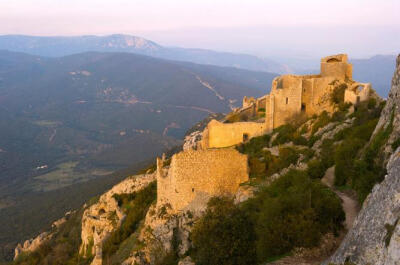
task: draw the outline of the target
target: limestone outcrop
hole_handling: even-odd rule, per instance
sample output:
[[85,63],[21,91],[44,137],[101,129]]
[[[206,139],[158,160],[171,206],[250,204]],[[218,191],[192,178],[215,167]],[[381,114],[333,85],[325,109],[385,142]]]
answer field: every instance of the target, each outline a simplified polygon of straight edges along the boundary
[[14,261],[21,253],[26,252],[32,252],[36,250],[46,242],[49,240],[53,237],[55,231],[63,224],[67,221],[72,213],[73,212],[69,211],[61,218],[53,222],[51,230],[43,232],[36,237],[31,239],[27,240],[22,244],[19,243],[16,247],[14,251]]
[[376,185],[365,201],[361,210],[355,221],[353,226],[346,236],[340,247],[330,259],[324,263],[327,264],[331,263],[338,264],[342,264],[347,261],[360,265],[374,264],[375,265],[400,265],[400,158],[400,147],[392,154],[392,144],[400,135],[400,55],[397,59],[397,67],[392,81],[392,85],[387,102],[374,133],[375,134],[381,129],[392,125],[393,129],[388,141],[384,149],[386,156],[389,157],[387,165],[387,174],[382,182]]
[[196,150],[200,148],[200,144],[202,139],[202,132],[200,131],[195,131],[185,137],[184,141],[183,148],[184,151],[189,150]]
[[[168,204],[160,205],[153,204],[150,208],[146,216],[143,228],[141,230],[140,235],[140,239],[144,247],[139,250],[133,252],[127,260],[122,264],[127,265],[138,265],[159,264],[168,253],[176,252],[178,256],[183,258],[186,252],[190,249],[191,245],[189,238],[190,233],[194,221],[200,214],[193,213],[189,211],[176,213],[171,208]],[[184,262],[189,262],[187,258]]]
[[349,231],[341,245],[334,255],[325,263],[343,264],[347,260],[359,265],[375,264],[373,265],[399,265],[400,263],[400,180],[400,149],[392,155],[387,167],[388,173],[383,182],[375,186],[373,190],[364,203],[363,207],[356,219],[351,230]]
[[48,232],[44,232],[40,234],[35,238],[27,240],[21,245],[22,244],[18,244],[16,248],[15,247],[15,252],[14,259],[18,259],[17,258],[21,253],[26,252],[30,252],[34,251],[39,248],[42,244],[52,238],[52,233]]
[[393,126],[393,130],[390,136],[384,149],[386,155],[386,159],[388,159],[393,150],[392,150],[391,146],[396,140],[400,139],[400,55],[398,55],[396,63],[396,68],[392,80],[391,87],[386,104],[383,110],[382,109],[381,115],[373,135],[376,135],[381,128],[385,128],[391,124],[391,121]]
[[124,180],[102,195],[100,197],[97,203],[90,206],[84,211],[82,219],[82,230],[81,235],[82,243],[80,247],[80,253],[84,256],[94,255],[94,259],[91,265],[101,264],[102,260],[102,244],[107,237],[120,226],[125,217],[123,210],[118,206],[118,202],[113,196],[116,194],[127,194],[139,191],[147,186],[156,179],[156,173],[132,176]]

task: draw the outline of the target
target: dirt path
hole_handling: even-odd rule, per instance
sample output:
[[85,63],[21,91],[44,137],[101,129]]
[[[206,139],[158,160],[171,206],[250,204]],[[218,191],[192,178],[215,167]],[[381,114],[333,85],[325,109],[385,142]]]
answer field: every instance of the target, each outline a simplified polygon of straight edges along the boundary
[[326,172],[324,176],[320,181],[329,187],[341,198],[342,202],[343,209],[346,215],[345,227],[348,231],[352,226],[354,221],[358,213],[359,209],[358,203],[355,199],[344,193],[335,189],[334,184],[334,167],[330,167]]
[[[330,167],[326,172],[324,176],[320,181],[333,190],[342,200],[342,206],[346,216],[345,227],[348,231],[351,228],[359,210],[359,206],[357,200],[348,195],[347,194],[337,190],[334,186],[334,167]],[[334,246],[331,250],[325,249],[326,253],[321,254],[314,257],[293,256],[286,257],[282,259],[268,264],[269,265],[318,265],[328,257],[330,256],[340,243],[346,233],[342,233],[340,237],[336,238],[336,242],[332,244]],[[319,249],[324,249],[324,247],[320,245]]]

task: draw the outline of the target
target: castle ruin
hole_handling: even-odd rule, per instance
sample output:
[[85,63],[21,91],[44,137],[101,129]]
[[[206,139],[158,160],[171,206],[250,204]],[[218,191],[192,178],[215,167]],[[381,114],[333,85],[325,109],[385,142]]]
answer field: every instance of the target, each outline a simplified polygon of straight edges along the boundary
[[187,210],[196,211],[204,209],[209,199],[214,196],[218,196],[235,194],[238,189],[240,184],[249,181],[248,170],[247,155],[241,154],[237,150],[230,148],[224,149],[200,150],[190,150],[178,153],[172,156],[170,165],[168,169],[163,168],[164,160],[157,158],[157,205],[169,205],[173,210],[178,211]]
[[209,123],[203,133],[203,139],[201,145],[204,148],[218,148],[232,146],[246,141],[253,137],[267,133],[280,126],[285,124],[293,117],[297,114],[303,114],[309,117],[315,114],[319,114],[324,111],[333,112],[335,108],[331,101],[331,95],[337,84],[346,84],[347,87],[344,95],[344,101],[354,104],[368,99],[371,92],[371,85],[359,83],[352,80],[352,66],[348,61],[347,55],[343,54],[339,54],[322,58],[320,65],[320,74],[312,75],[293,75],[291,74],[278,76],[272,81],[272,85],[270,93],[257,99],[244,97],[243,102],[243,107],[237,111],[237,114],[253,117],[263,111],[266,118],[261,121],[247,122],[223,123],[213,121]]
[[[204,209],[210,197],[223,195],[235,195],[239,188],[240,184],[249,181],[247,155],[241,154],[233,147],[250,139],[270,132],[275,128],[285,124],[292,118],[299,114],[310,116],[326,111],[331,112],[335,111],[336,106],[332,103],[331,97],[332,93],[338,85],[345,85],[344,102],[355,104],[369,99],[372,90],[370,84],[361,84],[352,80],[352,65],[348,63],[347,55],[341,54],[326,57],[321,59],[320,74],[312,75],[284,75],[277,77],[273,80],[270,93],[260,98],[244,97],[242,109],[235,110],[234,114],[245,115],[254,121],[246,121],[229,123],[212,120],[203,131],[201,141],[197,143],[196,150],[186,150],[172,156],[169,168],[164,167],[164,159],[157,159],[157,207],[168,205],[173,211],[198,210]],[[261,119],[257,119],[260,112],[265,116]]]

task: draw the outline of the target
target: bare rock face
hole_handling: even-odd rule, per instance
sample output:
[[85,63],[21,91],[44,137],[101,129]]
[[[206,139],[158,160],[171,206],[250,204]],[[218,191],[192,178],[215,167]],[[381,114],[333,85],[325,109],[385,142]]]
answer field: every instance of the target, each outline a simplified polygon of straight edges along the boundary
[[41,245],[49,240],[53,237],[54,233],[60,226],[66,222],[72,213],[71,211],[70,211],[65,214],[65,216],[54,222],[53,222],[51,231],[47,231],[40,234],[37,237],[27,240],[22,244],[18,244],[15,249],[14,260],[22,253],[25,252],[31,252],[37,250]]
[[179,261],[178,265],[195,265],[195,264],[189,256],[188,256],[183,259]]
[[[176,213],[171,211],[170,205],[158,205],[153,204],[150,208],[146,216],[144,225],[140,233],[140,240],[144,243],[144,247],[142,249],[134,251],[130,256],[123,264],[128,265],[145,265],[160,264],[164,257],[173,251],[176,251],[179,256],[183,257],[190,248],[191,244],[189,239],[189,235],[195,218],[198,217],[188,211]],[[189,262],[187,257],[184,262]],[[187,265],[192,263],[183,263]]]
[[398,139],[400,139],[400,55],[398,55],[396,63],[396,69],[393,76],[392,80],[391,89],[389,93],[387,101],[385,106],[381,113],[381,116],[374,132],[374,136],[381,128],[386,128],[390,123],[393,118],[393,129],[392,133],[389,138],[387,143],[385,149],[386,158],[388,158],[392,152],[391,144]]
[[[400,147],[390,156],[387,166],[387,174],[383,182],[375,186],[365,201],[362,209],[356,219],[352,228],[348,233],[338,250],[335,253],[326,263],[342,264],[346,261],[350,261],[356,264],[361,265],[371,264],[378,265],[400,265]],[[392,82],[392,87],[385,107],[374,133],[387,126],[393,121],[393,131],[391,135],[384,151],[389,156],[392,151],[391,145],[400,135],[400,55],[397,59],[397,67]]]
[[199,148],[199,144],[202,139],[202,132],[200,131],[196,131],[194,132],[193,132],[189,135],[185,137],[184,141],[183,148],[184,151],[189,150],[191,149],[196,150]]
[[398,222],[400,217],[400,153],[399,151],[392,155],[387,167],[388,173],[383,182],[375,186],[373,190],[364,203],[363,207],[356,219],[354,223],[353,228],[349,231],[341,245],[334,255],[330,258],[326,264],[332,263],[341,264],[347,260],[360,265],[372,264],[379,265],[396,265],[400,264],[400,222]]
[[102,260],[102,244],[107,237],[120,226],[125,216],[113,195],[118,194],[127,194],[139,191],[147,186],[156,179],[155,174],[145,174],[143,175],[133,176],[126,179],[115,186],[100,197],[98,202],[90,206],[84,211],[82,219],[82,230],[81,235],[82,243],[80,247],[80,253],[84,256],[88,256],[89,253],[94,255],[94,259],[91,265],[101,264]]
[[352,126],[355,120],[355,118],[345,120],[342,124],[334,123],[330,123],[326,126],[322,128],[315,133],[315,136],[320,136],[320,139],[315,142],[312,148],[314,150],[319,154],[321,146],[326,139],[333,139],[336,134],[340,131]]
[[26,252],[30,252],[34,251],[40,247],[41,245],[52,237],[52,233],[48,232],[43,232],[35,238],[33,239],[26,240],[22,245],[20,244],[19,243],[15,249],[15,254],[14,259],[16,259],[21,253]]

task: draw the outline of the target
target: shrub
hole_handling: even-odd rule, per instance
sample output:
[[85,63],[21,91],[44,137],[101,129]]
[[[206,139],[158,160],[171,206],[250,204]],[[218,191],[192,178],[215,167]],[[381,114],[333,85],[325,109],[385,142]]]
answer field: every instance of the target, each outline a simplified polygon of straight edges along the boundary
[[307,145],[308,142],[306,138],[303,137],[301,131],[297,131],[298,127],[291,124],[286,124],[274,129],[274,132],[278,133],[276,139],[272,142],[272,146],[274,146],[290,142],[292,141],[294,144],[299,145]]
[[195,224],[192,231],[191,237],[194,247],[192,256],[196,263],[200,265],[231,265],[256,264],[255,240],[256,240],[253,224],[244,211],[234,204],[233,200],[225,198],[214,198],[209,201],[207,209],[205,213]]
[[277,136],[272,143],[272,147],[273,146],[286,143],[291,141],[293,137],[293,133],[295,133],[296,129],[293,125],[289,124],[286,124],[274,129],[274,132],[278,133]]
[[250,176],[253,177],[261,177],[265,176],[266,170],[266,165],[265,163],[260,161],[259,158],[255,157],[250,157],[249,160]]
[[368,107],[368,103],[359,103],[353,115],[356,118],[353,127],[345,129],[334,136],[334,141],[343,140],[341,144],[335,149],[335,185],[341,186],[348,185],[354,189],[357,193],[359,201],[362,203],[377,182],[381,181],[385,172],[384,168],[382,167],[383,159],[379,158],[379,153],[383,145],[387,140],[392,130],[392,119],[386,129],[382,129],[370,140],[372,134],[376,126],[381,109],[381,105],[371,109]]
[[312,132],[310,133],[314,134],[321,128],[325,126],[331,122],[331,119],[329,115],[326,111],[323,111],[318,117],[316,121],[314,123],[312,127]]
[[320,161],[322,160],[314,159],[310,161],[307,163],[308,167],[307,172],[311,179],[321,179],[324,175],[327,168],[325,168],[324,164]]
[[345,91],[347,88],[347,84],[343,83],[334,87],[333,91],[330,98],[332,104],[339,104],[343,102],[344,102],[344,97]]
[[38,249],[32,252],[22,254],[11,264],[18,265],[46,265],[50,264],[67,265],[73,264],[80,265],[86,265],[90,264],[92,257],[90,254],[88,258],[84,258],[78,254],[80,243],[81,245],[81,220],[83,212],[82,208],[80,211],[72,213],[68,220],[64,224],[60,225],[58,229],[50,240],[41,245]]
[[121,242],[128,238],[131,234],[135,232],[139,225],[139,224],[144,218],[151,204],[156,198],[156,182],[153,182],[140,191],[129,194],[115,194],[114,197],[117,201],[120,206],[125,210],[126,216],[121,226],[115,231],[111,234],[103,244],[103,256],[108,259],[109,259],[111,255],[117,251]]
[[310,179],[306,172],[302,171],[291,170],[285,175],[281,177],[244,204],[244,209],[251,214],[257,236],[257,242],[256,242],[258,261],[262,262],[272,257],[284,254],[290,251],[295,247],[310,247],[318,245],[321,235],[330,232],[337,233],[342,227],[342,223],[345,217],[344,213],[341,207],[341,201],[331,190],[323,185],[318,181]]
[[247,115],[243,113],[232,112],[226,116],[226,122],[231,123],[243,121],[248,121],[249,118],[248,115]]
[[370,98],[368,101],[367,105],[368,109],[372,109],[376,107],[376,104],[377,102],[375,98]]
[[364,146],[365,142],[357,138],[350,138],[352,139],[347,139],[336,149],[335,156],[335,186],[344,186],[354,173],[354,161],[358,152],[360,148]]
[[393,151],[395,151],[400,145],[400,138],[397,139],[393,142],[391,146],[392,146]]
[[296,149],[288,147],[284,147],[279,149],[279,157],[274,156],[270,154],[266,154],[265,158],[267,170],[266,171],[266,175],[269,176],[280,171],[281,170],[297,162],[299,158],[299,153]]
[[254,155],[262,154],[262,150],[263,148],[268,146],[270,139],[271,135],[267,134],[262,136],[252,138],[246,143],[242,144],[237,147],[237,148],[239,152],[255,156]]

